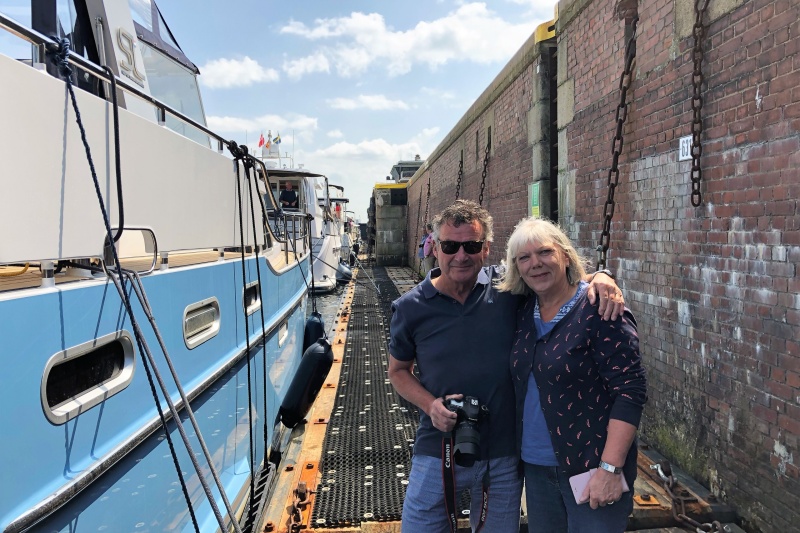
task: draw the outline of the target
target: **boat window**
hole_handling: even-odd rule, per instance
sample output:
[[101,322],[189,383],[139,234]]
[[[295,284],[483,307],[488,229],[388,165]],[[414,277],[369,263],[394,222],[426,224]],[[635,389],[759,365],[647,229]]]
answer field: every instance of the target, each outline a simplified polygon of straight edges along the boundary
[[[0,53],[14,59],[31,62],[31,45],[26,41],[13,35],[9,31],[0,30]],[[0,7],[0,12],[27,27],[32,27],[31,20],[31,9],[30,2],[24,2],[20,1],[9,5],[5,4]]]
[[[194,73],[143,41],[138,41],[140,47],[151,92],[153,96],[162,101],[174,109],[205,126],[206,123],[198,86]],[[209,138],[206,134],[168,115],[165,124],[171,129],[205,146],[210,146]]]
[[283,346],[288,337],[289,330],[288,327],[288,321],[284,321],[279,327],[278,334],[278,346],[281,347]]
[[220,309],[218,299],[213,297],[190,305],[185,308],[183,320],[184,322],[183,332],[184,340],[187,348],[192,349],[199,345],[216,336],[220,329]]
[[159,34],[163,41],[164,41],[178,50],[181,50],[168,28],[168,27],[162,16],[159,11],[158,15],[159,19]]
[[[6,2],[0,5],[0,11],[25,26],[29,27],[46,36],[68,37],[73,52],[95,63],[99,62],[93,34],[85,4],[71,0],[49,0],[47,1],[20,1]],[[0,53],[29,64],[37,61],[37,66],[54,76],[59,76],[58,70],[55,64],[40,57],[34,57],[34,48],[29,42],[0,29]],[[102,94],[101,86],[97,79],[78,68],[73,68],[73,83],[82,89],[98,94]]]
[[54,354],[45,365],[41,388],[41,397],[45,415],[53,424],[62,424],[126,388],[133,378],[134,360],[134,352],[132,339],[127,331],[118,331]]
[[96,63],[98,62],[98,56],[95,50],[94,36],[89,23],[88,13],[85,6],[81,3],[76,4],[73,0],[57,0],[56,7],[58,23],[56,30],[59,37],[65,37],[69,39],[72,50],[83,57]]
[[[180,51],[181,49],[170,32],[167,25],[158,9],[153,9],[153,2],[150,0],[128,0],[133,20],[143,28],[152,33],[162,41],[173,47],[176,51]],[[157,25],[154,24],[154,17],[157,17]]]
[[260,284],[258,281],[254,281],[247,284],[243,292],[243,305],[248,316],[261,308],[261,301]]
[[129,0],[129,4],[133,21],[145,27],[148,31],[153,31],[152,8],[152,4],[150,0]]

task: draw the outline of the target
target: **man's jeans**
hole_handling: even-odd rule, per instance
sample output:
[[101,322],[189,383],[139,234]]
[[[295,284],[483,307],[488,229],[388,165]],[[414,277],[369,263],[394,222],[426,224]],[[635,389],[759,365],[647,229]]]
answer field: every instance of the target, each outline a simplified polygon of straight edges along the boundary
[[[444,491],[442,479],[442,462],[440,458],[427,456],[414,455],[402,515],[402,533],[450,533],[444,499]],[[486,533],[519,533],[522,479],[519,474],[517,457],[491,458],[488,506],[486,521],[482,531]],[[456,490],[456,503],[462,490],[469,489],[471,494],[470,521],[473,532],[478,525],[482,500],[482,479],[487,466],[487,461],[478,461],[471,467],[461,467],[455,464]]]

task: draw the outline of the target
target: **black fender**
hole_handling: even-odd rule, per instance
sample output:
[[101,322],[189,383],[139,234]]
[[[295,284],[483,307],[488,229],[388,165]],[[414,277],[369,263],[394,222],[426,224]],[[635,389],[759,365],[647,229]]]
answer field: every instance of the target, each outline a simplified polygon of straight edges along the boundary
[[301,360],[300,365],[289,387],[279,410],[278,417],[286,427],[293,428],[303,421],[321,388],[333,363],[332,347],[326,339],[320,338],[305,351]]
[[338,284],[345,285],[351,281],[352,277],[352,272],[342,259],[341,259],[337,268],[336,276],[336,280]]
[[325,330],[324,321],[320,313],[314,310],[308,318],[306,322],[304,331],[303,352],[305,354],[309,347],[319,339],[325,336]]

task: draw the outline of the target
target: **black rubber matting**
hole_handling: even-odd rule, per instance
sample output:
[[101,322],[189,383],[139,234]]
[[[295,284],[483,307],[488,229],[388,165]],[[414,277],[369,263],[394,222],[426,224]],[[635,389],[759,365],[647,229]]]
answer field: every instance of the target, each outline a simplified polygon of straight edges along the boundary
[[390,305],[400,295],[382,267],[365,269],[380,290],[378,294],[366,275],[360,275],[352,302],[336,402],[327,427],[320,467],[321,481],[317,488],[316,500],[312,515],[312,528],[330,528],[356,526],[365,521],[399,521],[410,467],[413,441],[418,421],[418,411],[395,392],[387,377]]

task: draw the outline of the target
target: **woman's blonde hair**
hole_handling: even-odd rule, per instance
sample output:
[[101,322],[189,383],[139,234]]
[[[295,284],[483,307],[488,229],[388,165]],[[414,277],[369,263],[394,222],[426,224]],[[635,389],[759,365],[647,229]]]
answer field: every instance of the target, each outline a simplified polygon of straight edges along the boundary
[[579,254],[568,237],[558,225],[546,219],[530,217],[522,220],[518,223],[508,240],[506,258],[506,271],[496,286],[499,290],[519,295],[530,295],[534,293],[521,277],[516,261],[517,254],[522,247],[533,242],[546,243],[554,243],[564,251],[569,261],[566,274],[570,285],[576,285],[586,274],[585,266],[589,261]]

